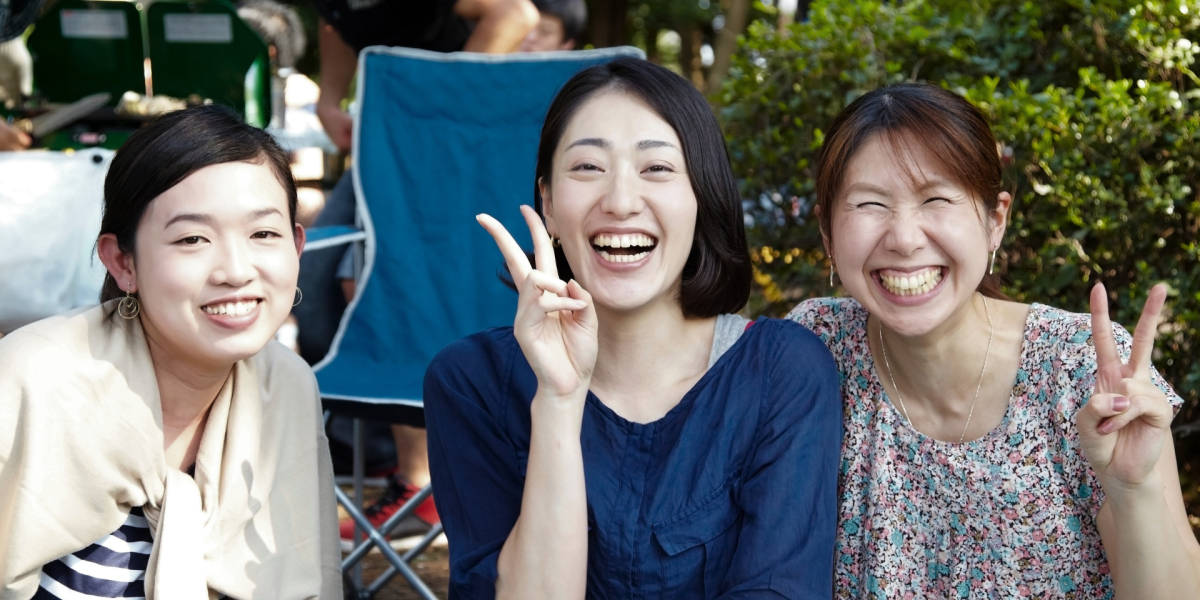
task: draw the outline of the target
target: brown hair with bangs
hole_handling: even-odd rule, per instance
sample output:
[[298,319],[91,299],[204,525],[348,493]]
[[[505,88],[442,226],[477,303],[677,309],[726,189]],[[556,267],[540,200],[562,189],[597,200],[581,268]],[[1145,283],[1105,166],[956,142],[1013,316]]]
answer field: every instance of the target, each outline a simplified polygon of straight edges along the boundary
[[[815,187],[821,232],[828,242],[832,243],[831,224],[834,204],[839,197],[850,162],[861,148],[876,135],[880,135],[897,159],[906,155],[905,147],[915,144],[921,146],[941,163],[949,174],[990,214],[997,208],[1002,180],[1002,166],[992,129],[981,112],[959,95],[933,84],[906,83],[877,89],[858,98],[839,113],[828,131],[819,157]],[[985,274],[976,290],[985,296],[997,299],[1009,299],[1002,291],[999,275]],[[910,172],[908,176],[916,182],[917,175]]]

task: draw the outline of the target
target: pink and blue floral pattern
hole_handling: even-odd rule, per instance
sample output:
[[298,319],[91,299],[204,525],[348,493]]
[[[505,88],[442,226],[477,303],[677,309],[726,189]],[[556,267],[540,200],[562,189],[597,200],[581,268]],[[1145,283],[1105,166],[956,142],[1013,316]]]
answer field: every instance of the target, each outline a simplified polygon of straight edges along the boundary
[[[867,342],[867,311],[851,298],[821,298],[800,303],[788,316],[819,334],[835,357],[841,374],[845,432],[839,481],[839,526],[835,555],[836,599],[1012,598],[1111,599],[1114,589],[1095,519],[1105,496],[1080,447],[1074,421],[1076,411],[1089,400],[1095,377],[1095,357],[1089,317],[1034,303],[1027,318],[1021,360],[1006,414],[999,426],[981,438],[961,444],[934,440],[912,429],[885,395]],[[1128,358],[1132,339],[1122,327],[1114,327],[1121,356]],[[1155,370],[1154,380],[1177,409],[1182,402]]]

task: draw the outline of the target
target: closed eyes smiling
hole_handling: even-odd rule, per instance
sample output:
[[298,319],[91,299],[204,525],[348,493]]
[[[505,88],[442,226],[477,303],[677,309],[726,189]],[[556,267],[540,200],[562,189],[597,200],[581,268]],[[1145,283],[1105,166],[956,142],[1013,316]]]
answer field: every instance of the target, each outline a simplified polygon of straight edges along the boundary
[[[862,203],[853,204],[853,207],[857,209],[872,208],[872,207],[884,209],[888,209],[889,207],[879,202],[860,202]],[[933,197],[922,202],[922,206],[927,206],[940,203],[956,204],[956,202],[946,198],[940,197]]]

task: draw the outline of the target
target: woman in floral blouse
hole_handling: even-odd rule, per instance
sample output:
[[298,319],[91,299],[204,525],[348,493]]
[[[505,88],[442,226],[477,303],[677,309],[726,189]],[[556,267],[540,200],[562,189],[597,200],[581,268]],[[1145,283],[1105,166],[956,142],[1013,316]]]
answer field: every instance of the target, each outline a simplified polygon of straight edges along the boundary
[[1181,401],[1150,364],[1156,320],[1165,298],[1165,286],[1152,288],[1134,337],[1108,321],[1107,293],[1100,284],[1092,291],[1092,316],[1011,301],[1002,294],[992,268],[1013,199],[1001,187],[1001,165],[986,118],[961,97],[934,85],[904,84],[869,92],[846,108],[828,131],[817,174],[818,215],[826,248],[849,297],[804,301],[789,315],[821,336],[836,358],[842,376],[845,432],[840,478],[835,583],[838,598],[1118,598],[1122,600],[1200,598],[1200,549],[1186,519],[1169,426]]

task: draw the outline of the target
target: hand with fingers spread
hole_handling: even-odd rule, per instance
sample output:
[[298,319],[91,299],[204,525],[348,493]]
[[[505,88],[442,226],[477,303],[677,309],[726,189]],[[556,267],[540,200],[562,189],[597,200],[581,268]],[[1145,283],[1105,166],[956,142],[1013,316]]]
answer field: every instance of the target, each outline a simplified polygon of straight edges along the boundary
[[1166,297],[1166,286],[1160,283],[1152,288],[1134,333],[1130,360],[1124,363],[1120,357],[1109,318],[1106,291],[1101,283],[1093,288],[1091,296],[1091,320],[1097,367],[1095,389],[1087,405],[1078,412],[1076,419],[1083,451],[1102,483],[1135,487],[1146,483],[1152,473],[1169,436],[1173,410],[1164,393],[1154,385],[1151,376],[1151,358],[1159,315]]
[[590,295],[576,281],[564,282],[559,279],[551,240],[538,214],[527,205],[520,208],[530,229],[533,240],[536,265],[531,266],[526,255],[510,234],[497,220],[485,214],[476,217],[481,225],[492,235],[504,256],[519,293],[517,313],[514,322],[514,335],[539,382],[539,392],[555,399],[581,401],[585,398],[595,364],[598,346],[596,313]]

